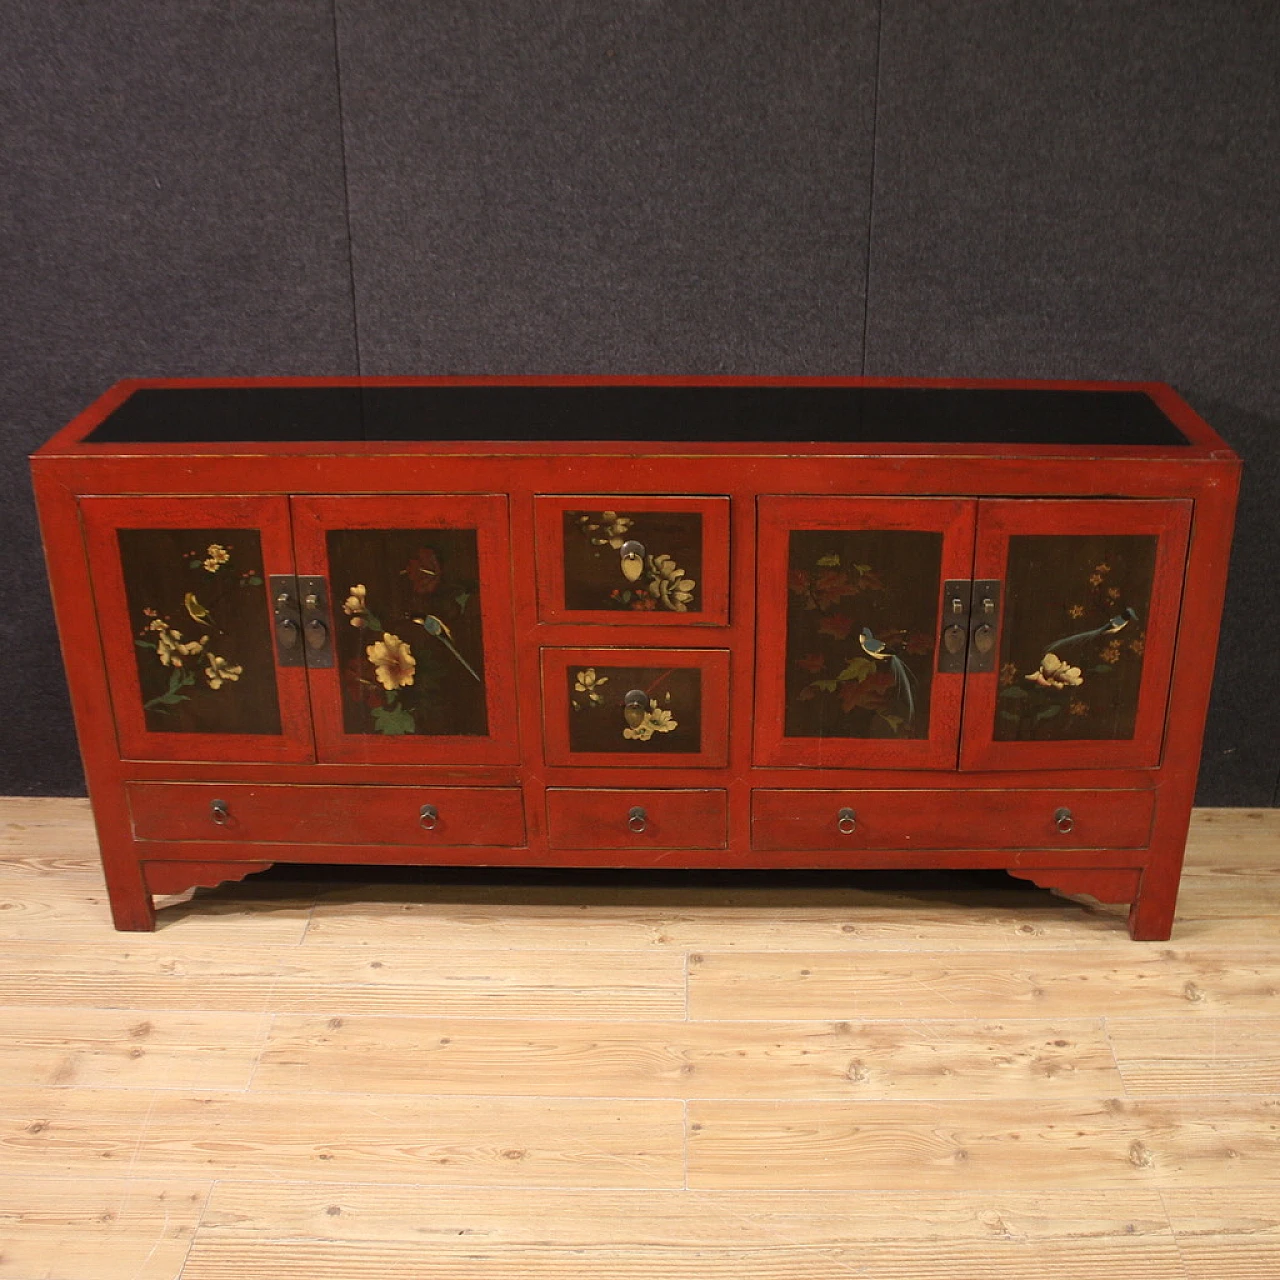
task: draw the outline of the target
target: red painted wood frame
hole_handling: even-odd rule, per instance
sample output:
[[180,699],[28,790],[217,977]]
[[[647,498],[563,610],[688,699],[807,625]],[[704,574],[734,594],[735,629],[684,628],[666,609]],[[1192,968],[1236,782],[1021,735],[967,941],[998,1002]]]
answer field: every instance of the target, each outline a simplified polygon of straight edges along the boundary
[[847,768],[954,769],[956,762],[964,684],[964,673],[932,673],[928,737],[913,739],[806,738],[785,736],[789,533],[802,530],[939,532],[942,536],[937,606],[933,624],[935,641],[940,633],[945,580],[970,578],[976,504],[972,499],[813,497],[762,496],[758,502],[758,610],[754,762],[759,765]]
[[[650,627],[673,626],[724,626],[729,621],[729,498],[721,496],[658,497],[616,494],[612,495],[537,495],[534,506],[538,569],[538,610],[541,621]],[[702,543],[698,586],[702,607],[696,612],[570,609],[566,607],[563,514],[568,510],[617,511],[625,513],[667,512],[694,513],[701,515]]]
[[346,763],[469,764],[515,763],[519,760],[518,721],[515,684],[514,628],[511,604],[512,580],[506,496],[497,494],[292,497],[297,574],[326,578],[336,626],[346,621],[341,612],[348,584],[332,580],[325,535],[339,530],[463,529],[476,531],[481,589],[479,593],[484,651],[484,680],[488,733],[484,735],[351,734],[344,731],[340,666],[308,670],[318,760]]
[[990,672],[968,674],[965,688],[964,729],[960,760],[962,769],[1060,769],[1114,767],[1150,767],[1159,764],[1192,509],[1189,501],[1114,500],[986,499],[980,500],[973,578],[1006,581],[1010,538],[1017,535],[1146,534],[1158,538],[1148,618],[1142,621],[1146,634],[1141,683],[1134,734],[1132,739],[1028,742],[993,740],[999,677],[998,661]]
[[[729,759],[729,651],[712,649],[637,648],[544,648],[542,654],[543,716],[547,764],[555,766],[618,766],[643,774],[651,769],[676,770],[725,767]],[[589,752],[570,749],[570,718],[573,713],[567,692],[568,671],[592,667],[644,667],[695,668],[701,672],[700,751],[665,754],[634,751]],[[620,719],[619,736],[624,725]]]
[[[146,727],[144,698],[138,674],[134,627],[129,610],[118,536],[121,529],[153,529],[244,528],[256,531],[261,539],[264,576],[293,572],[288,498],[232,496],[212,497],[85,497],[79,503],[92,580],[94,601],[121,755],[128,759],[188,761],[305,762],[314,759],[305,669],[275,666],[281,726],[280,734],[153,732]],[[264,627],[270,627],[270,615],[264,615]],[[77,660],[74,653],[67,654],[69,663]]]

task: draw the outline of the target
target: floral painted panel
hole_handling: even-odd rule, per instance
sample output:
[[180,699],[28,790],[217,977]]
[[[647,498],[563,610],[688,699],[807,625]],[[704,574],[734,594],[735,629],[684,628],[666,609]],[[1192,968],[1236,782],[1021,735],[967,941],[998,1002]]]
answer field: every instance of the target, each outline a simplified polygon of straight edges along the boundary
[[927,739],[937,630],[943,534],[912,530],[791,531],[788,555],[785,737]]
[[273,643],[259,532],[247,529],[151,529],[118,529],[117,535],[130,621],[133,630],[146,729],[151,732],[281,734]]
[[[569,739],[571,752],[598,753],[632,752],[636,755],[698,753],[701,748],[701,670],[696,667],[587,667],[570,667],[567,673],[567,696],[570,704]],[[628,704],[627,694],[644,694]]]
[[639,611],[680,614],[702,612],[702,518],[700,512],[640,511],[631,513],[568,511],[563,514],[565,606],[569,610]]
[[999,741],[1127,740],[1134,736],[1145,644],[1145,626],[1153,585],[1157,537],[1145,535],[1018,535],[1010,538],[1005,589],[1004,618],[994,738]]
[[331,530],[326,536],[336,631],[336,656],[341,676],[344,729],[348,734],[482,736],[488,733],[477,538],[475,529],[431,529],[423,530]]

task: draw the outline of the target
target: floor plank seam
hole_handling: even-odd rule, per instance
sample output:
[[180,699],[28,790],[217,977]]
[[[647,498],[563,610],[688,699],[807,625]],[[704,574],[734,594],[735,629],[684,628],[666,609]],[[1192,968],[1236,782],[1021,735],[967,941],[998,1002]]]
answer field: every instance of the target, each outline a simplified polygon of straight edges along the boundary
[[1158,1186],[1155,1190],[1169,1226],[1169,1234],[1178,1257],[1184,1280],[1191,1280],[1192,1275],[1183,1247],[1180,1235],[1175,1226],[1167,1202],[1164,1189]]
[[[186,1270],[187,1266],[201,1230],[213,1196],[215,1188],[219,1185],[219,1179],[215,1179],[210,1182],[206,1192],[204,1200],[191,1230],[187,1248],[183,1256],[182,1261],[174,1275],[174,1280],[180,1280]],[[141,1274],[142,1268],[137,1273]]]
[[1113,1041],[1110,1024],[1110,1018],[1104,1014],[1101,1019],[1104,1036],[1126,1099],[1132,1097],[1124,1068]]

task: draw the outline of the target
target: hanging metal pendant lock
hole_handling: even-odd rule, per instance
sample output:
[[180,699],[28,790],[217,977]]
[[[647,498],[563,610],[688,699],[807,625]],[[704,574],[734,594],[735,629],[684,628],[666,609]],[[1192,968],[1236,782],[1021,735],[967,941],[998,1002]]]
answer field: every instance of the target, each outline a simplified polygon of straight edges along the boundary
[[622,572],[627,581],[634,583],[643,575],[645,567],[645,548],[643,544],[634,540],[628,540],[621,545],[620,552],[620,561]]
[[644,722],[649,710],[649,697],[643,690],[633,689],[625,694],[623,709],[624,719],[629,728],[635,729]]

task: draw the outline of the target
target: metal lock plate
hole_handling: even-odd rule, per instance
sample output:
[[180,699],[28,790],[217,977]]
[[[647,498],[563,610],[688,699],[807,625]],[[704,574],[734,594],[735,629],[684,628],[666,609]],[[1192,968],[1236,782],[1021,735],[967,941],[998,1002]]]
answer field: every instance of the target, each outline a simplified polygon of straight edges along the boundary
[[334,646],[332,640],[332,622],[329,611],[328,586],[325,578],[318,576],[301,576],[297,578],[301,613],[301,622],[306,653],[305,663],[312,668],[331,668],[334,664]]
[[275,636],[277,663],[283,667],[301,667],[306,665],[306,659],[299,605],[297,579],[292,575],[273,575],[268,578],[268,583],[273,612],[273,631]]
[[962,674],[966,668],[966,658],[968,646],[972,583],[967,580],[949,580],[944,583],[937,665],[938,673]]
[[1000,634],[999,628],[1001,595],[1001,583],[997,580],[975,580],[972,585],[968,662],[967,668],[970,673],[983,673],[995,670],[998,655]]

